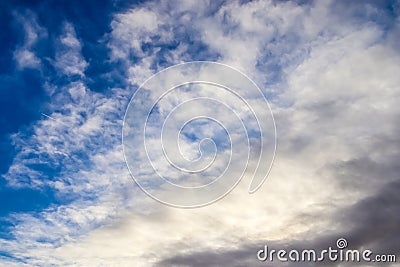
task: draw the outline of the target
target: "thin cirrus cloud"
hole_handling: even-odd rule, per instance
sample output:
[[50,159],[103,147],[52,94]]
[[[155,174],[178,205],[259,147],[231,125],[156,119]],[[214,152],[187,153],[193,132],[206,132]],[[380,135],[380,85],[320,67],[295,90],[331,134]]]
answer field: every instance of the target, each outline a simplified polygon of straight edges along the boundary
[[29,11],[26,11],[22,13],[14,12],[14,16],[16,20],[22,25],[24,32],[24,39],[22,44],[18,46],[14,53],[14,58],[16,62],[19,69],[30,68],[36,69],[40,68],[41,61],[35,53],[34,51],[34,47],[40,39],[47,37],[47,31],[42,27],[38,24],[35,14]]
[[[11,136],[17,152],[7,172],[3,175],[9,187],[52,190],[58,201],[39,211],[12,213],[3,219],[10,223],[7,229],[12,237],[0,239],[1,262],[8,265],[105,266],[269,266],[256,260],[256,252],[266,243],[279,248],[325,248],[345,236],[353,248],[367,248],[380,253],[398,253],[398,225],[399,139],[399,89],[400,57],[396,44],[399,39],[398,5],[390,1],[391,9],[373,2],[345,4],[341,1],[319,1],[300,4],[290,1],[213,2],[201,1],[163,2],[149,1],[112,14],[109,30],[99,41],[108,48],[109,63],[126,76],[127,88],[112,88],[104,92],[97,92],[88,87],[86,71],[92,63],[84,57],[85,40],[74,27],[74,21],[65,22],[55,44],[55,54],[51,62],[57,71],[51,75],[72,77],[60,86],[49,76],[44,85],[51,101],[45,105],[48,116],[31,123],[30,127]],[[276,162],[263,188],[251,196],[247,194],[248,176],[229,195],[217,203],[200,209],[183,210],[164,207],[150,199],[131,182],[121,151],[120,136],[123,114],[134,89],[155,72],[173,64],[199,59],[219,61],[240,69],[256,81],[268,98],[276,121],[279,139]],[[16,48],[32,50],[26,41]]]
[[73,27],[70,23],[65,23],[63,27],[63,33],[59,40],[59,45],[55,60],[55,67],[61,72],[68,76],[75,75],[83,76],[86,68],[88,64],[85,60],[81,55],[81,49],[82,49],[80,41],[76,38],[76,33]]

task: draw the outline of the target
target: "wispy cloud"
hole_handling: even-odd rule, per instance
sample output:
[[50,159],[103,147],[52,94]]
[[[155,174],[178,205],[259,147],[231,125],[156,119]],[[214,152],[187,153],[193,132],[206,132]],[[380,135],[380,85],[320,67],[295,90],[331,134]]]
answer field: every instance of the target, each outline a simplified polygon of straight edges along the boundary
[[18,261],[41,265],[48,260],[49,253],[40,250],[54,249],[103,224],[124,209],[127,197],[133,193],[129,191],[130,180],[123,160],[120,139],[122,117],[129,92],[116,88],[111,90],[108,96],[90,91],[82,80],[83,72],[87,64],[81,54],[81,44],[78,40],[71,24],[65,23],[54,63],[60,72],[66,75],[77,75],[82,77],[63,86],[47,83],[47,91],[52,100],[46,108],[45,116],[30,126],[27,132],[22,131],[12,136],[17,153],[7,173],[3,175],[9,187],[16,188],[31,188],[37,190],[53,190],[58,204],[52,204],[47,208],[36,213],[20,213],[11,215],[6,219],[15,226],[10,227],[11,240],[2,240],[2,250],[15,256]]
[[[260,86],[271,103],[278,129],[278,145],[277,158],[266,184],[254,195],[247,195],[247,178],[230,194],[219,202],[201,209],[183,210],[164,207],[148,198],[131,183],[122,157],[120,135],[123,114],[132,91],[115,88],[104,94],[90,91],[84,83],[84,72],[89,63],[81,56],[82,45],[71,23],[66,23],[60,36],[54,64],[61,73],[80,76],[62,87],[49,83],[50,102],[47,114],[56,120],[46,118],[31,125],[31,133],[20,132],[12,137],[19,152],[5,177],[10,186],[39,188],[50,187],[66,202],[34,214],[15,214],[9,218],[16,225],[9,230],[14,236],[14,240],[2,240],[1,246],[5,251],[29,263],[65,266],[96,266],[107,265],[130,266],[152,266],[179,265],[184,266],[257,265],[256,253],[259,246],[269,242],[284,246],[312,246],[321,247],[343,235],[357,247],[386,248],[387,252],[397,253],[398,219],[394,214],[400,201],[393,194],[398,185],[398,164],[400,153],[398,146],[399,89],[400,55],[392,42],[399,39],[399,19],[380,19],[385,12],[380,5],[353,3],[346,9],[341,2],[325,1],[300,4],[290,1],[212,2],[202,1],[154,2],[150,1],[115,15],[111,25],[111,32],[106,34],[111,62],[124,65],[126,78],[134,89],[154,72],[167,66],[187,60],[210,59],[230,64],[249,74]],[[386,220],[374,220],[369,213],[379,212]],[[34,166],[47,166],[52,172]],[[376,228],[379,234],[369,234]]]
[[82,46],[81,42],[77,38],[75,30],[71,23],[66,22],[63,26],[63,32],[58,41],[56,45],[57,49],[56,57],[54,64],[58,71],[68,76],[75,75],[84,76],[84,72],[88,65],[86,61],[83,57],[81,52]]
[[18,45],[16,50],[14,52],[14,58],[16,62],[19,69],[32,68],[36,69],[40,68],[41,60],[36,56],[35,52],[34,47],[37,41],[43,38],[47,37],[47,31],[38,24],[37,19],[34,13],[27,10],[22,13],[14,12],[14,16],[16,21],[23,27],[24,31],[24,39],[22,44]]

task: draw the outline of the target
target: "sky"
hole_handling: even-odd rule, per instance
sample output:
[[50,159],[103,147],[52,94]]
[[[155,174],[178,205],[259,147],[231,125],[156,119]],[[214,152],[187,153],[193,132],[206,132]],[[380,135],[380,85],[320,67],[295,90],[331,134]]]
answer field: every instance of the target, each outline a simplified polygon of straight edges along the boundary
[[[266,245],[276,248],[324,249],[335,244],[339,238],[345,238],[352,249],[369,249],[375,253],[395,254],[400,262],[400,176],[400,1],[279,1],[275,0],[255,1],[118,1],[17,1],[0,2],[0,54],[0,266],[318,266],[322,263],[260,262],[256,253]],[[135,134],[144,126],[131,115],[124,121],[128,108],[145,112],[146,102],[142,99],[131,101],[146,80],[168,67],[192,61],[209,61],[229,66],[254,82],[261,91],[257,93],[241,88],[245,99],[263,114],[258,122],[267,129],[267,144],[259,151],[275,157],[261,162],[262,167],[273,165],[266,180],[254,194],[247,193],[252,176],[246,173],[234,189],[221,199],[203,207],[184,209],[163,204],[148,196],[133,179],[144,177],[148,190],[161,190],[153,182],[156,176],[141,163],[149,160],[160,161],[159,123],[150,124],[148,142],[151,149],[149,157],[144,150],[132,150],[120,140],[127,124]],[[212,179],[227,162],[227,133],[217,122],[183,127],[182,155],[193,160],[201,154],[219,150],[214,171],[197,178]],[[247,163],[248,152],[237,133],[239,124],[223,105],[213,104],[215,114],[232,132],[232,160],[229,176],[240,177],[243,163],[253,166],[258,162],[252,156]],[[217,100],[232,104],[245,119],[248,111],[240,102],[231,102],[216,89],[209,91],[194,86],[183,89],[158,105],[154,121],[180,101],[196,98],[208,92]],[[193,113],[177,111],[178,115],[172,119],[171,127]],[[324,262],[325,266],[354,266],[356,263]],[[187,175],[174,172],[168,178],[187,181]],[[241,75],[232,75],[226,81],[234,86]],[[199,146],[199,139],[215,136],[213,141]],[[206,107],[193,105],[188,111],[205,111]],[[276,150],[272,149],[274,137],[272,127],[276,127]],[[165,162],[156,164],[157,173],[164,170]],[[159,96],[158,91],[145,88],[145,92]],[[167,135],[166,146],[176,143]],[[372,262],[360,266],[383,266]],[[255,125],[249,118],[245,120],[249,127]],[[258,132],[252,131],[249,137],[258,137]],[[175,194],[177,200],[188,196]],[[219,76],[209,71],[207,77]],[[400,266],[398,262],[384,266]]]

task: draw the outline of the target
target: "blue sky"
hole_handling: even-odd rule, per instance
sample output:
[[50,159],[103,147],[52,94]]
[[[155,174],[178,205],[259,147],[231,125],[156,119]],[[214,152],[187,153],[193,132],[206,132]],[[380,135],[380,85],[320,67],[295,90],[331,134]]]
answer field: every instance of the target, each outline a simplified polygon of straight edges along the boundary
[[[96,40],[100,38],[107,29],[109,21],[105,20],[110,9],[109,2],[99,6],[97,2],[85,2],[85,8],[82,3],[67,1],[61,3],[20,1],[12,2],[5,1],[2,5],[2,23],[5,29],[2,34],[2,64],[1,68],[2,90],[1,104],[2,108],[1,149],[1,169],[2,173],[7,171],[17,150],[10,139],[10,135],[15,133],[24,128],[29,136],[29,124],[37,120],[43,119],[41,112],[46,112],[46,105],[50,100],[43,87],[46,81],[54,79],[56,84],[69,83],[71,78],[56,76],[54,67],[43,59],[40,68],[18,68],[18,64],[13,59],[15,48],[21,45],[28,37],[24,30],[24,23],[29,24],[33,22],[32,28],[40,27],[44,32],[32,46],[37,57],[45,59],[54,57],[55,38],[60,31],[62,23],[68,20],[74,21],[77,28],[82,30],[86,51],[82,51],[88,59],[99,60],[99,64],[93,64],[92,69],[88,69],[86,76],[93,89],[100,91],[105,90],[115,82],[109,82],[100,78],[107,66],[104,62],[106,58],[98,55],[105,55],[99,52],[102,48],[96,45]],[[53,203],[58,202],[51,190],[38,191],[29,189],[13,189],[3,185],[2,190],[2,198],[11,200],[2,203],[1,212],[5,215],[10,212],[28,211],[42,209]],[[41,169],[48,166],[36,166]],[[96,9],[96,14],[92,13]],[[103,11],[106,15],[101,15]],[[92,55],[97,52],[97,56]],[[104,85],[101,89],[99,85]]]
[[[343,235],[356,247],[367,247],[382,252],[399,253],[399,168],[400,150],[399,146],[400,52],[398,46],[400,35],[399,1],[209,1],[3,1],[0,5],[0,54],[0,266],[229,266],[257,265],[256,250],[268,241],[278,246],[306,246],[322,247]],[[196,60],[216,61],[237,68],[256,82],[269,102],[276,121],[278,144],[276,161],[264,187],[251,197],[246,193],[246,181],[220,202],[200,209],[183,210],[166,207],[147,197],[131,179],[122,151],[121,134],[125,111],[134,92],[151,75],[171,65]]]

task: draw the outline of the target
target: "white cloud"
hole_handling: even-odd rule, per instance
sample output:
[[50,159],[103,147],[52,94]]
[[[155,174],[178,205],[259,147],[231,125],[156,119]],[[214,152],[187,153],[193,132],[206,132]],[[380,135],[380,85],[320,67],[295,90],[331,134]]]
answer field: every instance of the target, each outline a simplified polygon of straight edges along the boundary
[[[356,158],[368,151],[363,142],[355,142],[361,133],[382,134],[395,125],[394,117],[399,111],[391,99],[399,94],[398,81],[393,73],[398,71],[398,54],[382,42],[382,28],[369,22],[365,24],[352,24],[335,12],[335,7],[332,3],[324,2],[301,6],[291,2],[273,4],[259,1],[240,5],[235,2],[226,4],[213,15],[206,13],[204,8],[197,8],[190,25],[184,24],[189,35],[195,31],[212,51],[219,53],[222,61],[240,68],[265,84],[269,84],[268,70],[279,72],[282,67],[282,79],[273,85],[282,89],[277,98],[273,99],[279,134],[278,157],[269,178],[261,191],[251,196],[245,195],[244,185],[221,201],[203,209],[194,211],[166,210],[168,216],[146,230],[134,231],[140,226],[145,227],[149,224],[136,219],[129,224],[130,218],[126,217],[126,224],[133,227],[118,227],[96,231],[84,241],[85,247],[108,232],[120,233],[111,247],[124,247],[135,246],[135,252],[123,250],[110,253],[108,262],[113,262],[112,253],[117,254],[116,259],[129,261],[129,254],[141,266],[157,259],[194,250],[201,250],[201,244],[208,250],[216,250],[237,244],[242,240],[274,239],[278,240],[300,238],[312,229],[317,233],[335,224],[329,217],[339,208],[346,207],[372,192],[373,185],[355,192],[350,188],[344,190],[336,173],[326,173],[320,172],[328,165],[340,161]],[[185,18],[182,5],[178,4],[166,12],[163,6],[159,7],[149,3],[159,20],[158,29],[177,28]],[[383,128],[377,129],[365,120],[363,111],[374,110],[373,100],[383,104],[390,113],[378,111],[374,115],[380,122],[387,120]],[[127,64],[143,71],[149,69],[149,60],[158,60],[147,55],[145,65],[127,60]],[[318,217],[318,221],[295,221],[304,214],[313,214]],[[323,109],[326,101],[340,104],[332,107],[332,115]],[[175,50],[173,58],[186,58],[185,50]],[[157,34],[162,36],[167,33],[148,31],[145,40]],[[371,184],[386,184],[388,180],[373,180]],[[129,27],[127,23],[119,26],[127,32]],[[340,105],[342,99],[348,101],[345,106]],[[135,80],[135,73],[131,73],[131,80]],[[94,245],[94,252],[101,248]],[[142,257],[137,248],[142,248]],[[322,103],[322,107],[312,105]],[[114,42],[119,40],[116,35]]]
[[88,65],[81,53],[82,46],[80,42],[77,38],[73,25],[69,23],[65,23],[63,29],[63,33],[59,39],[58,50],[56,54],[56,58],[54,64],[58,71],[68,76],[75,75],[84,76],[84,72]]
[[[278,153],[272,172],[261,190],[252,195],[246,194],[249,180],[247,176],[233,192],[217,203],[200,209],[184,210],[165,207],[149,198],[130,184],[120,151],[119,136],[122,115],[130,93],[116,88],[109,96],[91,92],[81,83],[74,83],[53,93],[53,116],[57,121],[44,120],[33,126],[35,134],[28,139],[20,133],[13,138],[21,150],[6,176],[12,185],[41,187],[45,182],[61,192],[96,198],[92,201],[79,200],[56,209],[48,209],[38,215],[39,219],[25,214],[15,216],[21,223],[13,231],[20,239],[20,243],[6,243],[8,250],[29,257],[37,264],[52,263],[61,266],[142,266],[157,265],[157,261],[176,255],[205,250],[237,249],[242,243],[264,240],[290,240],[311,238],[328,229],[339,230],[333,214],[373,193],[376,188],[389,183],[391,178],[367,176],[357,182],[358,188],[343,186],[340,170],[330,169],[331,165],[362,157],[369,157],[378,163],[398,153],[398,149],[376,149],[376,140],[387,136],[394,139],[399,112],[399,53],[388,44],[379,25],[360,20],[357,25],[336,13],[334,4],[320,1],[313,4],[298,5],[292,2],[277,2],[257,1],[241,4],[230,1],[214,13],[207,11],[212,2],[186,1],[167,4],[148,2],[139,8],[116,15],[111,25],[110,45],[112,59],[122,61],[129,69],[127,79],[133,84],[137,84],[159,68],[159,58],[153,54],[162,50],[162,44],[175,42],[182,26],[188,36],[197,35],[190,45],[180,45],[170,51],[168,65],[195,56],[187,53],[191,45],[205,44],[209,52],[220,54],[220,60],[252,74],[266,94],[270,94],[267,85],[280,89],[273,92],[272,105],[278,128]],[[26,167],[26,162],[39,161],[41,157],[27,158],[33,152],[63,167],[57,181],[44,180],[37,171]],[[81,48],[74,35],[68,30],[60,40],[69,48]],[[40,243],[36,240],[46,237],[59,243]],[[82,150],[87,154],[88,160],[80,163]],[[280,74],[281,78],[271,82],[272,74]],[[146,43],[154,46],[153,50],[141,47]],[[69,156],[60,158],[59,150]],[[28,172],[29,181],[20,171]],[[132,55],[140,59],[136,61],[129,60]],[[83,69],[69,73],[82,74]]]
[[[47,90],[51,98],[44,117],[30,126],[31,136],[22,131],[12,136],[17,153],[7,173],[3,175],[10,187],[19,188],[30,188],[38,190],[53,190],[57,199],[68,202],[58,205],[51,205],[38,213],[16,213],[7,219],[16,225],[10,230],[16,241],[2,241],[4,250],[23,260],[28,259],[29,264],[44,264],[50,255],[46,250],[55,248],[71,241],[115,217],[117,213],[126,208],[126,200],[133,193],[129,190],[131,182],[123,160],[120,136],[121,121],[129,92],[118,88],[110,89],[108,96],[90,91],[82,81],[78,80],[63,86],[47,83]],[[59,71],[67,75],[77,75],[82,76],[87,64],[81,55],[81,45],[71,24],[66,23],[57,48],[55,64]],[[59,260],[54,259],[58,265]]]
[[26,49],[19,49],[14,52],[14,57],[16,60],[18,64],[19,68],[36,68],[40,66],[41,61],[36,56],[34,53]]
[[25,35],[24,41],[21,45],[17,46],[17,48],[14,52],[14,59],[16,62],[19,69],[30,68],[40,68],[41,61],[36,55],[34,51],[34,45],[41,39],[47,37],[47,31],[42,27],[38,24],[35,14],[27,10],[24,14],[14,12],[14,16],[15,20],[23,26]]
[[[136,54],[137,57],[142,57],[143,53],[140,45],[145,42],[152,42],[148,33],[155,34],[158,32],[158,19],[155,13],[145,8],[141,8],[125,14],[118,14],[112,22],[111,26],[113,29],[112,35],[117,43],[110,43],[111,53],[111,58],[114,60],[127,60],[132,52]],[[131,25],[131,27],[124,27],[124,25]]]

